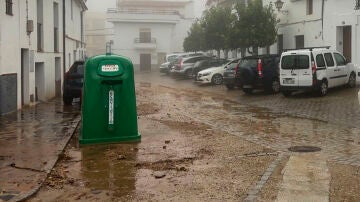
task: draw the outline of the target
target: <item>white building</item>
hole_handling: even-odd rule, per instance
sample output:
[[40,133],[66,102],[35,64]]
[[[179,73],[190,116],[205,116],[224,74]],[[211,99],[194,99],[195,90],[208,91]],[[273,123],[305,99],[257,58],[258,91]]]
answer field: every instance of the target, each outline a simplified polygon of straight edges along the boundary
[[[63,61],[64,57],[63,44],[64,39],[63,18],[64,14],[63,5],[75,0],[56,0],[51,1],[43,0],[6,0],[1,2],[0,11],[0,115],[20,109],[24,105],[30,105],[35,103],[39,100],[47,100],[61,94],[61,89],[63,74],[66,67]],[[80,12],[75,14],[80,16]]]
[[194,4],[193,0],[117,0],[117,9],[108,9],[108,21],[114,23],[114,37],[113,52],[122,55],[129,57],[133,62],[136,69],[148,71],[156,67],[163,62],[166,54],[174,52],[179,52],[183,51],[183,42],[191,25],[194,20]]
[[[280,11],[276,11],[280,20],[278,27],[278,41],[276,45],[271,48],[271,52],[279,52],[283,49],[288,49],[305,47],[324,46],[331,46],[331,48],[337,50],[345,55],[347,59],[352,60],[353,63],[360,64],[360,11],[356,4],[360,4],[359,0],[325,0],[282,0],[284,3]],[[265,4],[269,3],[269,0],[264,0]]]
[[106,52],[106,43],[110,43],[114,38],[113,28],[113,24],[106,21],[106,16],[105,12],[86,12],[85,17],[85,31],[86,51],[87,55],[86,56],[90,57],[101,54],[105,54]]
[[65,12],[66,20],[65,18],[66,23],[65,32],[66,32],[65,37],[65,55],[66,62],[65,60],[65,65],[67,69],[76,61],[80,60],[84,60],[85,56],[85,47],[84,26],[85,28],[84,19],[84,13],[87,9],[86,4],[85,5],[86,0],[65,0]]

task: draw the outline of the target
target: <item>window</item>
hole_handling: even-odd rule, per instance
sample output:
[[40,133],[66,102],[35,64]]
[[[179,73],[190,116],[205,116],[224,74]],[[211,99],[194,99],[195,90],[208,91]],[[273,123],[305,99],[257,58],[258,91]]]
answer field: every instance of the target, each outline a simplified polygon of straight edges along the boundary
[[338,66],[342,66],[346,65],[346,61],[343,56],[337,53],[334,53],[334,57],[336,62]]
[[42,51],[44,50],[44,38],[43,21],[43,1],[41,0],[37,0],[37,50],[41,52]]
[[12,0],[6,0],[6,14],[9,15],[13,15],[12,8],[12,4],[13,4]]
[[307,55],[288,55],[290,56],[285,56],[282,58],[282,62],[281,67],[283,69],[308,69],[310,65],[309,62],[309,56]]
[[307,15],[312,15],[313,13],[313,0],[307,0]]
[[54,52],[59,52],[59,30],[58,28],[59,24],[59,17],[58,13],[59,9],[58,8],[58,3],[54,2],[53,5],[54,24]]
[[333,67],[334,65],[334,61],[331,53],[325,53],[324,55],[326,63],[328,67]]
[[140,41],[140,43],[151,43],[151,30],[149,29],[140,29],[139,35]]
[[71,20],[73,20],[73,0],[71,0],[70,4],[71,8]]
[[318,54],[316,57],[317,68],[318,67],[325,67],[325,62],[324,58],[322,54]]

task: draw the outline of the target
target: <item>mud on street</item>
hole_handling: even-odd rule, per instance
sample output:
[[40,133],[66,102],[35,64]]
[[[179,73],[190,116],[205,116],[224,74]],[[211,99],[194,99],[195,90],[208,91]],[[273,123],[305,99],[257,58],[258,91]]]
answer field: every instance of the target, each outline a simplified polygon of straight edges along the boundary
[[[314,119],[302,118],[284,113],[271,111],[270,108],[247,105],[222,94],[205,91],[200,88],[177,88],[173,85],[137,81],[137,97],[139,130],[142,136],[141,143],[102,145],[78,147],[77,132],[60,161],[47,179],[39,193],[29,201],[205,201],[288,201],[300,196],[299,201],[360,201],[359,145],[359,128]],[[310,145],[318,147],[322,150],[314,153],[295,153],[287,151],[290,146]],[[238,92],[230,92],[231,96]]]

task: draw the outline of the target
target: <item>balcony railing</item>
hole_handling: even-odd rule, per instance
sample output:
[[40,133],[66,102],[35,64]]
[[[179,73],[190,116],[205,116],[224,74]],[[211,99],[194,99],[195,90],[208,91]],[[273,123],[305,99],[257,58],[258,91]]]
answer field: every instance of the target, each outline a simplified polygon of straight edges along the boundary
[[356,5],[355,6],[355,10],[360,10],[360,0],[355,0]]
[[136,14],[147,14],[164,15],[181,15],[179,11],[175,10],[161,10],[143,9],[124,9],[114,8],[110,8],[106,11],[109,13],[119,13]]
[[134,41],[134,43],[150,43],[155,44],[156,43],[156,39],[154,38],[148,39],[150,38],[135,38]]

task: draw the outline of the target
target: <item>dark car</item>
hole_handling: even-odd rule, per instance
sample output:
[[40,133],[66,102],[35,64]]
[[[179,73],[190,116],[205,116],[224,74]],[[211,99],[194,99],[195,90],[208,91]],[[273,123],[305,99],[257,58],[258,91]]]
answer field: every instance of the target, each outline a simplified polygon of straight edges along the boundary
[[181,76],[189,78],[192,78],[193,74],[192,74],[194,66],[195,63],[199,61],[208,59],[210,57],[206,56],[196,56],[192,57],[179,57],[175,63],[175,64],[170,72],[172,75],[177,76]]
[[241,60],[242,59],[238,59],[234,60],[229,64],[227,66],[225,70],[224,69],[223,81],[224,85],[230,90],[235,88],[236,86],[238,87],[242,87],[236,85],[235,79],[236,69],[237,69],[239,64]]
[[73,98],[80,98],[81,96],[82,89],[83,85],[84,71],[84,61],[77,61],[73,63],[73,64],[68,71],[68,72],[65,73],[63,87],[63,101],[65,105],[71,105],[73,100]]
[[279,67],[280,55],[260,55],[258,56],[254,56],[246,57],[242,58],[236,73],[235,81],[237,86],[241,86],[244,92],[249,94],[252,93],[254,89],[263,89],[269,92],[277,93],[280,91],[279,72]]
[[193,72],[193,78],[197,79],[196,78],[198,73],[203,70],[207,69],[211,67],[216,67],[221,66],[229,62],[229,60],[225,59],[219,59],[207,58],[207,59],[199,61],[194,64]]

